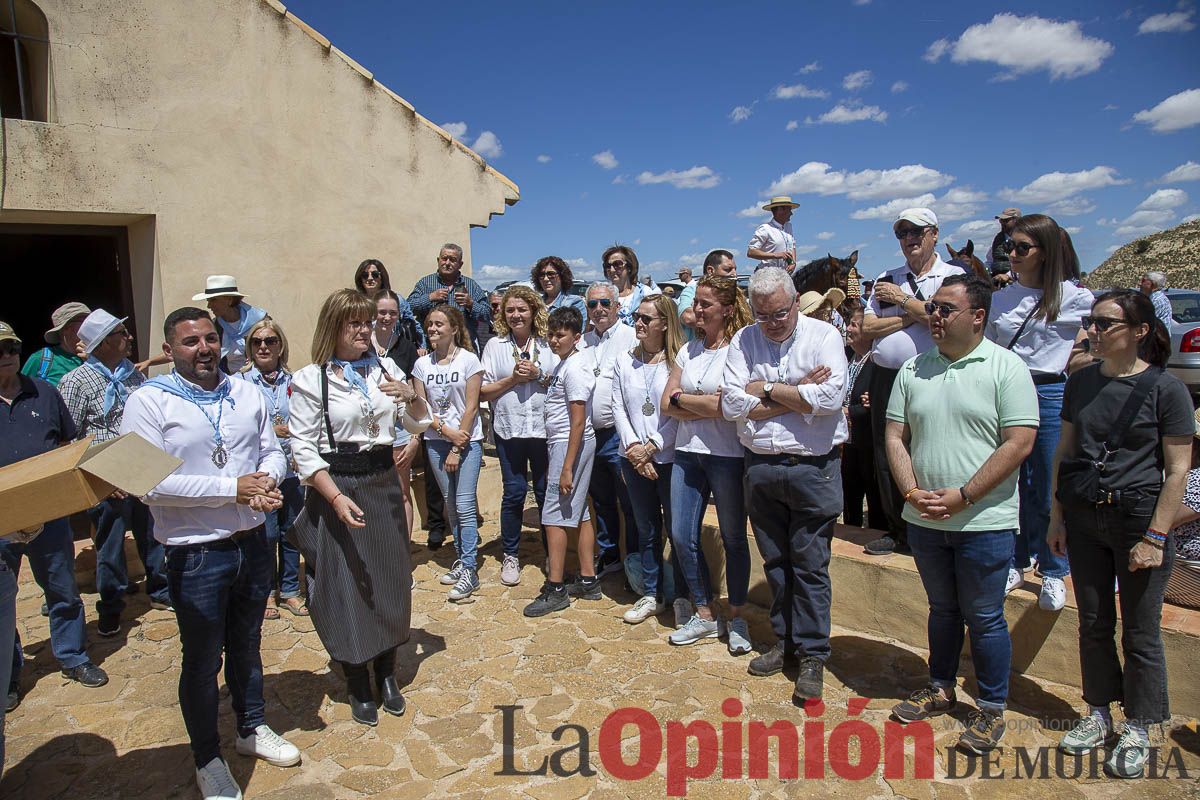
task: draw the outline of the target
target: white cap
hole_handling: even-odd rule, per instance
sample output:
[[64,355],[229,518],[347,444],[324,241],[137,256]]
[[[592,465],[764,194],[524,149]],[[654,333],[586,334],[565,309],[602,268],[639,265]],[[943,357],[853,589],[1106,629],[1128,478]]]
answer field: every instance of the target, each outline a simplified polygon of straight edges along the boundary
[[89,354],[113,331],[128,318],[122,318],[118,319],[103,309],[97,309],[89,314],[80,326],[78,335],[83,345],[84,351]]
[[915,225],[922,227],[937,227],[938,223],[937,216],[931,209],[922,207],[915,207],[903,210],[896,219],[893,225],[893,229],[902,221],[907,221]]

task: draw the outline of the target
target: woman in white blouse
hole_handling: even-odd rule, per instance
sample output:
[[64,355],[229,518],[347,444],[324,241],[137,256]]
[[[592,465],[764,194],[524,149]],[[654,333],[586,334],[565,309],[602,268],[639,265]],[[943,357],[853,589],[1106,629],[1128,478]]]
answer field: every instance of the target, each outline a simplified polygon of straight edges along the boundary
[[478,535],[475,498],[482,458],[482,427],[478,414],[483,368],[473,351],[463,315],[457,308],[441,303],[430,311],[424,323],[432,351],[417,361],[413,371],[418,395],[429,403],[433,421],[425,433],[428,463],[445,500],[448,523],[453,531],[457,558],[450,570],[440,577],[441,584],[451,586],[447,597],[454,602],[465,599],[478,589]]
[[687,623],[669,636],[671,644],[684,645],[719,635],[718,621],[712,610],[713,593],[701,543],[702,522],[710,497],[715,501],[725,554],[727,584],[729,596],[728,647],[731,654],[748,654],[752,649],[747,624],[742,614],[749,587],[750,559],[746,533],[747,519],[743,493],[744,449],[737,436],[735,424],[724,419],[720,407],[721,383],[730,340],[737,331],[753,322],[750,309],[734,278],[707,276],[699,281],[693,302],[696,324],[702,335],[679,351],[661,400],[661,413],[678,420],[674,465],[671,476],[671,544],[697,610]]
[[521,578],[518,553],[525,500],[531,478],[539,511],[544,507],[548,465],[545,419],[545,402],[548,378],[558,361],[547,342],[547,312],[540,296],[527,286],[513,285],[501,298],[501,313],[494,321],[496,336],[485,345],[482,360],[484,372],[479,397],[490,404],[494,436],[504,486],[500,521],[503,556],[500,579],[503,585],[516,586]]
[[1021,466],[1019,475],[1020,523],[1006,587],[1007,594],[1023,584],[1023,572],[1032,568],[1031,558],[1036,558],[1042,581],[1039,604],[1044,610],[1059,611],[1065,605],[1066,589],[1064,579],[1070,570],[1067,559],[1052,552],[1045,544],[1051,509],[1052,461],[1059,440],[1066,371],[1091,362],[1091,356],[1083,350],[1087,340],[1081,318],[1089,313],[1093,302],[1092,293],[1067,279],[1077,258],[1065,232],[1048,216],[1037,214],[1018,218],[1006,246],[1016,281],[993,295],[985,336],[1020,357],[1030,369],[1038,396],[1040,421],[1034,448]]
[[[617,355],[614,366],[613,410],[624,456],[622,467],[636,521],[641,559],[642,597],[624,615],[625,622],[637,624],[666,610],[662,531],[664,519],[668,531],[671,524],[670,484],[677,423],[675,419],[660,412],[660,401],[682,342],[682,334],[674,302],[664,295],[655,295],[642,301],[634,314],[637,345],[633,350]],[[683,579],[675,574],[675,591],[683,589]]]
[[370,347],[376,303],[355,290],[343,289],[329,296],[322,307],[314,334],[310,364],[293,375],[289,427],[297,472],[308,489],[304,509],[291,530],[308,568],[309,606],[315,629],[331,657],[341,663],[346,676],[353,719],[365,725],[377,725],[377,711],[368,673],[368,661],[373,663],[382,708],[393,715],[402,715],[406,706],[394,676],[395,649],[409,638],[411,607],[411,570],[404,528],[404,506],[392,453],[399,423],[413,435],[429,425],[428,408],[392,360],[378,357]]
[[601,259],[605,275],[617,288],[620,308],[618,315],[621,321],[631,326],[634,326],[634,315],[645,297],[661,292],[655,284],[645,285],[638,281],[639,263],[634,249],[624,245],[615,245],[605,250]]

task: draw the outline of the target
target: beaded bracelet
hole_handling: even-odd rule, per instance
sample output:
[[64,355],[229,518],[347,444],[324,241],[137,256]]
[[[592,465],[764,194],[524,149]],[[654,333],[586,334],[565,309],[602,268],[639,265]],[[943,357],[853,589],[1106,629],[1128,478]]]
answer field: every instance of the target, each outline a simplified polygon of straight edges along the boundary
[[1157,539],[1165,541],[1167,538],[1167,534],[1153,529],[1147,529],[1146,534],[1144,535],[1150,536]]
[[1159,550],[1163,550],[1165,546],[1165,541],[1161,541],[1148,536],[1143,536],[1141,541]]
[[903,498],[904,502],[908,502],[911,495],[920,490],[920,486],[915,486],[904,494]]

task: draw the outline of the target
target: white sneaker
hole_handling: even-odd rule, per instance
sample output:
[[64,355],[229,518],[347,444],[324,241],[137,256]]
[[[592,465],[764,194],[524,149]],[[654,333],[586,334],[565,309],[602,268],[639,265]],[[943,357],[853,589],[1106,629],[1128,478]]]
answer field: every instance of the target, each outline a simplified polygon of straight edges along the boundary
[[688,645],[707,638],[716,638],[718,634],[718,625],[716,620],[704,620],[694,613],[687,623],[669,635],[668,640],[672,645]]
[[651,616],[663,613],[666,609],[665,604],[658,603],[655,597],[651,596],[641,597],[623,616],[623,620],[627,623],[632,624],[637,624],[642,622]]
[[461,560],[456,560],[449,571],[442,575],[439,579],[439,584],[450,586],[456,584],[461,576],[465,566]]
[[1015,568],[1009,568],[1005,589],[1006,596],[1019,587],[1023,586],[1024,582],[1024,577],[1022,571]]
[[216,757],[203,767],[196,769],[196,780],[202,796],[206,800],[243,800],[243,794],[231,774],[225,761],[221,757]]
[[741,617],[734,617],[728,623],[728,649],[731,655],[749,654],[753,649],[746,620]]
[[1043,577],[1042,586],[1039,597],[1039,607],[1048,611],[1059,611],[1065,606],[1066,588],[1065,583],[1061,578],[1049,577]]
[[518,557],[513,555],[504,555],[500,576],[500,582],[506,586],[517,586],[520,582],[520,565]]
[[299,749],[274,731],[266,723],[257,727],[252,735],[244,738],[239,735],[236,740],[235,749],[237,753],[262,759],[275,766],[282,767],[293,766],[300,763],[301,757]]
[[675,626],[677,629],[686,626],[692,618],[694,612],[691,602],[685,598],[677,598],[673,603],[673,608],[675,620]]

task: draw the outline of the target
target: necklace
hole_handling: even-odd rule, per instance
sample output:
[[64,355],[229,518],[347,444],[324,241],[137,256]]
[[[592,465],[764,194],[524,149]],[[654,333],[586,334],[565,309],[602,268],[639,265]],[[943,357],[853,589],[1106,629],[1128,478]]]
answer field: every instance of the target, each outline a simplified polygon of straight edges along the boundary
[[[526,348],[523,352],[516,346],[515,338],[510,335],[510,343],[512,347],[512,353],[514,362],[518,362],[521,360],[529,360],[535,364],[539,362],[539,351],[536,338],[531,335],[526,343]],[[532,341],[532,347],[530,351],[529,345]]]
[[774,368],[776,375],[775,381],[781,383],[787,383],[785,362],[795,338],[798,330],[798,326],[784,342],[774,342],[770,339],[766,339],[774,361],[775,361]]
[[593,369],[593,376],[599,377],[602,370],[601,364],[603,364],[606,356],[614,327],[611,327],[599,336],[600,340],[595,348],[596,352],[596,362]]
[[[272,405],[272,424],[281,426],[287,422],[281,411],[281,403],[279,395],[279,380],[281,373],[278,367],[270,373],[263,373],[260,369],[258,382]],[[265,391],[269,385],[271,392]]]
[[210,457],[214,465],[219,469],[223,469],[228,463],[228,452],[224,445],[220,426],[223,410],[223,401],[228,395],[229,387],[225,386],[225,392],[221,394],[220,389],[212,394],[216,395],[217,412],[215,421],[203,407],[192,388],[180,380],[176,374],[172,373],[173,379],[186,398],[198,408],[213,428],[213,438],[215,445]]
[[695,394],[704,394],[702,386],[706,380],[709,373],[713,365],[718,359],[720,351],[727,341],[723,336],[711,350],[706,347],[702,348],[702,353],[709,355],[709,359],[707,364],[704,368],[700,378],[696,380],[693,392]]
[[[433,354],[435,366],[439,366],[439,374],[447,378],[443,385],[441,396],[437,402],[437,408],[443,413],[450,409],[451,402],[450,397],[452,389],[449,383],[448,376],[449,372],[441,372],[441,366],[437,362],[436,353]],[[446,356],[447,363],[447,367],[452,366],[454,360],[458,350],[457,345],[452,344]]]
[[[644,384],[644,402],[641,409],[644,416],[650,417],[654,414],[655,406],[651,399],[652,387],[657,377],[660,365],[664,362],[658,362],[653,365],[653,373],[650,377],[646,377],[646,372],[643,372]],[[646,351],[644,347],[638,346],[641,353],[641,359],[644,365],[644,370],[648,370],[651,364],[645,357]],[[651,355],[652,359],[662,352],[661,350]]]

